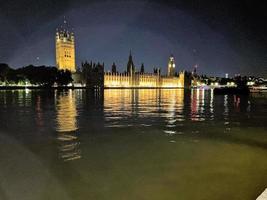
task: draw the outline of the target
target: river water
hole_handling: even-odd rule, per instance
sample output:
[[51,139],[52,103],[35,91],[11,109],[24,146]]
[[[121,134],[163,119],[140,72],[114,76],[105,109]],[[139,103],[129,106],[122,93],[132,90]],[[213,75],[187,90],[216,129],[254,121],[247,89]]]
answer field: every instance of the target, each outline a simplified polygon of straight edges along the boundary
[[0,90],[0,200],[55,200],[59,199],[70,200],[82,200],[86,199],[99,200],[190,200],[194,199],[213,200],[238,199],[246,200],[255,199],[267,186],[267,95],[261,94],[253,94],[249,96],[221,95],[215,95],[209,90],[150,90],[146,89],[134,90],[123,90],[109,89],[103,93],[80,90],[49,91],[43,90]]

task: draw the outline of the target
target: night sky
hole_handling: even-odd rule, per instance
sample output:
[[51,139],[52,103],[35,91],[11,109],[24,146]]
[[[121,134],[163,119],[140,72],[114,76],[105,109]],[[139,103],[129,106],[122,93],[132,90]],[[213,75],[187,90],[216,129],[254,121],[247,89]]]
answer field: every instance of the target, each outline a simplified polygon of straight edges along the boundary
[[79,67],[82,61],[89,60],[104,62],[106,70],[110,69],[112,62],[116,63],[120,71],[125,71],[130,49],[132,52],[135,65],[139,68],[143,61],[146,71],[152,71],[152,67],[161,67],[165,73],[169,55],[173,54],[176,61],[177,70],[192,70],[194,65],[198,64],[198,71],[205,74],[222,76],[226,73],[233,75],[237,73],[244,75],[258,75],[267,76],[267,5],[262,4],[263,1],[248,0],[238,1],[171,1],[150,0],[144,1],[133,1],[99,0],[95,1],[75,0],[48,0],[44,1],[38,0],[0,0],[0,63],[6,63],[15,68],[31,64],[55,66],[55,43],[54,38],[56,28],[62,24],[64,15],[74,31],[76,39],[76,63]]

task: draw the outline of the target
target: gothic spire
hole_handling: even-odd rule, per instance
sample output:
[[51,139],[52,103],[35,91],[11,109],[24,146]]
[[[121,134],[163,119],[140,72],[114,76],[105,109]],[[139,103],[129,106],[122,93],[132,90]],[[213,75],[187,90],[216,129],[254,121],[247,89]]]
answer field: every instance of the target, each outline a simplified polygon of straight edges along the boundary
[[134,73],[135,71],[135,67],[133,62],[131,50],[130,49],[129,61],[128,59],[127,69],[127,73]]

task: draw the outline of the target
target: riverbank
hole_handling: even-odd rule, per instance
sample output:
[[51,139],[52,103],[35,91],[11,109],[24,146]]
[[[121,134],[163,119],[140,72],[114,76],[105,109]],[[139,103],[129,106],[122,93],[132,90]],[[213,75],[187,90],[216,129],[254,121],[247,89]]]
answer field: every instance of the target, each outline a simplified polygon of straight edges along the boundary
[[[29,89],[49,89],[53,90],[58,89],[87,89],[87,87],[85,86],[54,86],[50,87],[40,86],[0,86],[0,90],[6,90]],[[104,89],[184,89],[186,88],[180,87],[104,87]]]
[[86,89],[86,87],[82,86],[61,86],[53,87],[37,86],[0,86],[0,90],[14,90],[29,89],[43,89],[48,90],[63,89]]

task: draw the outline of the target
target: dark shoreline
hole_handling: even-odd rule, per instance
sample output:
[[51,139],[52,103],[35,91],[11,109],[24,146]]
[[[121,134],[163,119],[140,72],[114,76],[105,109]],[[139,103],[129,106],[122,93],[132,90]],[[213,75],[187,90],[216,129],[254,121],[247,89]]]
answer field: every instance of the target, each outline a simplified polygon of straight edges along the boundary
[[28,89],[32,90],[36,89],[47,90],[65,89],[86,89],[86,87],[77,87],[69,86],[55,87],[51,87],[35,86],[26,86],[28,87],[22,86],[2,86],[1,85],[0,90],[23,90]]
[[215,88],[214,90],[214,94],[217,95],[221,95],[236,94],[248,95],[250,92],[250,91],[248,87],[244,87],[240,88],[236,87],[230,88],[232,87],[227,87],[223,88]]
[[[33,90],[36,89],[49,90],[66,89],[93,89],[95,88],[91,88],[72,86],[68,86],[52,87],[34,86],[26,86],[28,87],[22,86],[2,86],[1,85],[0,90],[22,90],[29,89]],[[189,88],[175,87],[105,87],[102,89],[187,89]],[[97,89],[96,87],[95,89]]]

